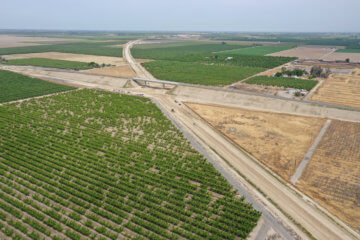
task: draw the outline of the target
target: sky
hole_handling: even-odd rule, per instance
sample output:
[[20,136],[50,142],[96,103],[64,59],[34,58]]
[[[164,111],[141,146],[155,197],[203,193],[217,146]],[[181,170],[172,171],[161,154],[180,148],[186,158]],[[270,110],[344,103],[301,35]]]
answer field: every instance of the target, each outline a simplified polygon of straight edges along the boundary
[[255,32],[360,32],[360,0],[231,0],[111,0],[1,0],[0,29],[29,29],[52,30],[91,30],[144,31],[232,31]]

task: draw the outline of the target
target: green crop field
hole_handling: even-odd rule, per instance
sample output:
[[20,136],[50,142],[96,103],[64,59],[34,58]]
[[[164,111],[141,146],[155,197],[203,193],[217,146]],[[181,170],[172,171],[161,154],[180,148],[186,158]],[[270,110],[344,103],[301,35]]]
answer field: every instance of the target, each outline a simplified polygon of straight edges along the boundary
[[154,48],[150,47],[144,48],[135,48],[131,50],[135,57],[140,58],[157,59],[157,61],[150,62],[141,64],[158,79],[205,85],[227,85],[238,81],[267,69],[276,67],[295,59],[295,58],[248,55],[225,54],[222,52],[217,52],[228,49],[239,49],[240,46],[245,49],[246,45],[227,44],[215,43],[210,44],[203,44],[179,46],[162,47]]
[[339,49],[335,52],[353,53],[360,53],[360,48],[356,49]]
[[195,84],[205,85],[218,86],[228,85],[265,70],[264,68],[243,67],[233,66],[229,66],[213,65],[191,62],[163,61],[154,61],[141,64],[154,76],[159,79],[180,82]]
[[256,225],[261,214],[241,198],[236,197],[237,193],[218,171],[200,155],[152,102],[145,98],[85,89],[4,106],[0,106],[0,227],[2,234],[14,239],[112,239],[245,239]]
[[303,89],[310,90],[314,87],[315,87],[318,82],[319,81],[313,80],[297,79],[293,78],[279,77],[258,76],[257,76],[254,77],[249,79],[245,81],[245,83],[252,84],[282,87],[290,88]]
[[[249,47],[245,45],[226,44],[224,45],[220,43],[207,43],[205,44],[199,44],[179,46],[164,47],[152,48],[139,48],[136,46],[131,50],[132,54],[135,58],[145,59],[164,60],[178,60],[183,57],[190,55],[194,55],[198,54],[209,53],[227,50],[242,48]],[[143,45],[138,45],[141,46]]]
[[43,58],[27,58],[23,59],[18,59],[8,60],[2,64],[12,65],[33,66],[48,67],[52,68],[69,69],[76,69],[81,70],[90,69],[94,67],[88,63],[83,62],[71,61],[60,60]]
[[236,54],[245,55],[251,55],[264,56],[264,55],[282,51],[290,49],[294,47],[294,45],[290,45],[289,44],[285,45],[276,45],[266,46],[252,47],[240,49],[236,49],[223,52],[220,54],[231,54],[238,55]]
[[177,61],[188,62],[196,62],[209,64],[226,65],[245,67],[254,67],[265,68],[270,69],[284,64],[291,61],[295,60],[297,58],[285,57],[259,56],[253,55],[246,55],[216,54],[200,54],[196,55],[190,55],[179,58],[176,57]]
[[33,78],[16,73],[4,70],[0,70],[0,102],[6,102],[21,99],[38,96],[59,92],[70,90],[75,88],[72,87],[56,84],[45,81],[39,79]]
[[176,47],[180,47],[194,45],[212,44],[211,42],[197,41],[192,41],[188,40],[190,41],[166,41],[151,43],[141,44],[135,45],[132,51],[135,49],[156,49],[163,48]]
[[79,54],[98,55],[103,56],[107,56],[122,57],[122,47],[112,47],[115,45],[124,43],[127,41],[114,41],[110,42],[80,42],[59,44],[47,45],[32,46],[26,47],[0,48],[0,55],[19,54],[31,53],[48,52],[58,52]]

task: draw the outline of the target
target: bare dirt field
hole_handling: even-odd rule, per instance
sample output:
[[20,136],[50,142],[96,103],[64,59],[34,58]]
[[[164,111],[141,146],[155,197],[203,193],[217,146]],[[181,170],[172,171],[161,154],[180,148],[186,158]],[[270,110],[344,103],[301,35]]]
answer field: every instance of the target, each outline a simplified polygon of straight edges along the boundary
[[322,58],[323,60],[328,61],[344,61],[348,58],[349,58],[351,62],[360,62],[360,53],[348,53],[338,52],[334,52]]
[[136,75],[132,70],[130,66],[126,65],[124,66],[109,67],[103,68],[93,69],[85,71],[85,72],[92,73],[109,75],[118,76],[133,77],[137,76]]
[[360,231],[360,138],[360,123],[354,123],[334,120],[331,124],[321,141],[316,150],[303,174],[297,187],[312,198],[317,201],[335,215],[358,231]]
[[126,61],[125,63],[123,59],[123,58],[114,57],[102,56],[91,55],[79,54],[66,53],[52,52],[46,52],[42,53],[36,53],[22,54],[4,55],[3,57],[6,59],[12,59],[33,58],[44,58],[55,59],[71,61],[88,62],[95,62],[99,64],[105,63],[106,64],[111,64],[116,66],[120,66],[127,65]]
[[335,49],[337,48],[323,47],[308,46],[306,47],[303,46],[299,47],[274,53],[270,54],[267,55],[270,56],[276,56],[293,57],[297,57],[301,59],[321,59],[332,53],[337,50]]
[[26,37],[22,36],[6,35],[0,35],[0,48],[16,47],[29,46],[33,46],[38,45],[42,43],[53,42],[65,42],[71,40],[75,40],[73,39],[54,38],[38,37]]
[[360,108],[360,69],[355,69],[352,74],[331,74],[328,79],[324,80],[324,83],[320,87],[320,88],[315,91],[310,100],[335,104],[352,107]]
[[289,180],[317,136],[325,121],[324,119],[298,116],[292,115],[248,110],[210,105],[205,105],[193,103],[185,103],[189,107],[206,121],[264,164],[286,180]]
[[259,85],[242,83],[238,83],[238,84],[232,86],[232,89],[236,89],[238,90],[251,92],[265,94],[272,95],[276,96],[280,88],[271,86],[266,86],[266,87]]

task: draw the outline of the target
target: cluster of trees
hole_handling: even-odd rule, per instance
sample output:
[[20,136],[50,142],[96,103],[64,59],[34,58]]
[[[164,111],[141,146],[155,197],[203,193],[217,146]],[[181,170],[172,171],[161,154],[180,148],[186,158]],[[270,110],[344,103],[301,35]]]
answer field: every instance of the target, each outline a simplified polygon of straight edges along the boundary
[[301,70],[303,69],[296,68],[293,70],[289,70],[284,67],[283,67],[281,72],[277,72],[275,75],[275,77],[281,77],[285,75],[290,76],[288,77],[295,76],[299,76],[297,77],[303,76],[308,74],[309,73],[305,70]]
[[327,77],[331,74],[331,70],[328,68],[324,69],[319,66],[313,66],[310,71],[311,76],[314,77],[329,78]]
[[293,70],[289,70],[284,67],[283,67],[281,72],[278,72],[273,76],[278,77],[285,77],[283,76],[290,77],[295,76],[299,77],[309,75],[309,77],[310,79],[318,77],[325,78],[329,78],[327,77],[331,74],[331,70],[328,68],[324,69],[319,66],[313,66],[310,71],[310,73],[309,74],[306,70],[298,69],[300,68],[296,68]]
[[115,66],[111,64],[106,64],[104,63],[100,64],[93,62],[91,62],[87,65],[92,68],[108,67]]

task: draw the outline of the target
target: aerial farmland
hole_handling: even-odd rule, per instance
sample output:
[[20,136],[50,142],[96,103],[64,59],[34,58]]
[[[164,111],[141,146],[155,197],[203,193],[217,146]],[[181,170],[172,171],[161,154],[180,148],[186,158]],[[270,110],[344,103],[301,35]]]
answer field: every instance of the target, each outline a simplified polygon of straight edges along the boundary
[[[18,30],[5,27],[0,32],[0,239],[70,240],[103,239],[163,240],[188,239],[315,240],[347,240],[360,239],[360,47],[359,33],[322,33],[215,31],[144,31],[40,30]],[[95,28],[108,20],[102,10],[107,9],[109,17],[117,18],[119,14],[110,14],[110,7],[96,6],[97,11],[91,14],[99,21],[93,22],[88,16],[71,21],[70,11],[63,20],[75,23],[90,21]],[[143,16],[138,9],[129,16],[125,10],[121,22],[126,23],[125,17],[132,19],[134,27]],[[153,16],[140,24],[157,22]],[[94,7],[89,1],[82,12]],[[57,18],[58,9],[50,13]]]

